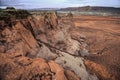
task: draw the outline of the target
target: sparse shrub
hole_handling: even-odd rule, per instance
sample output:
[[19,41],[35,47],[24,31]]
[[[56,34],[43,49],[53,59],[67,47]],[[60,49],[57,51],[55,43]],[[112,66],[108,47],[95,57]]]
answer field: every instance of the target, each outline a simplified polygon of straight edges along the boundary
[[16,17],[18,19],[22,19],[26,18],[31,14],[26,10],[17,10]]
[[12,7],[10,7],[6,9],[0,9],[0,21],[4,21],[6,25],[9,25],[7,26],[12,27],[13,23],[12,21],[16,19],[25,19],[30,15],[28,11],[26,10],[17,10]]
[[10,10],[15,10],[15,8],[13,7],[8,7],[5,9]]
[[2,9],[0,7],[0,12],[2,12]]
[[8,19],[9,21],[9,18],[19,19],[23,19],[27,18],[30,14],[27,10],[17,10],[13,7],[8,7],[4,10],[0,9],[0,20],[7,20]]
[[0,12],[0,20],[2,20],[9,21],[12,16],[11,14],[3,12]]
[[[13,15],[9,14],[10,13],[0,12],[0,20],[3,20],[8,26],[12,27],[12,23],[11,22]],[[0,27],[4,29],[4,27],[0,26]]]

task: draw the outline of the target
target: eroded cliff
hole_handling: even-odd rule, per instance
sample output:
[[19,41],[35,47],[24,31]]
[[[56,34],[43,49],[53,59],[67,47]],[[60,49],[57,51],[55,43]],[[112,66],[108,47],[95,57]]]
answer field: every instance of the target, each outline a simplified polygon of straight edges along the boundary
[[26,79],[51,80],[89,80],[87,79],[94,80],[98,79],[95,75],[91,75],[86,69],[83,63],[83,62],[82,58],[78,55],[80,55],[80,51],[79,47],[82,45],[77,41],[72,39],[69,33],[68,32],[69,28],[73,26],[73,24],[68,22],[58,21],[57,13],[53,12],[44,12],[44,13],[38,16],[31,16],[31,15],[26,18],[18,19],[17,18],[11,19],[11,16],[10,18],[10,22],[8,25],[4,19],[0,21],[1,26],[0,31],[0,53],[1,57],[0,68],[0,72],[1,72],[0,76],[2,80],[18,80],[16,79],[24,80]]

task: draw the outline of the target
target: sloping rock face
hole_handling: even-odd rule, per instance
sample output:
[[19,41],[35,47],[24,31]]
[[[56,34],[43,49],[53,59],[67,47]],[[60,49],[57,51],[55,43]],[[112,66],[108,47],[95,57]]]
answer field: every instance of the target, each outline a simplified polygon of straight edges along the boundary
[[14,53],[18,52],[16,53],[21,53],[23,55],[30,55],[28,54],[32,55],[36,55],[34,54],[38,51],[39,47],[39,46],[36,41],[34,37],[31,32],[27,29],[25,27],[21,22],[22,21],[17,21],[13,22],[16,23],[11,27],[8,25],[3,25],[4,29],[3,28],[0,32],[0,45],[1,49],[0,47],[0,52],[5,53]]
[[114,75],[109,72],[106,67],[100,64],[93,62],[95,61],[85,60],[85,64],[90,70],[95,72],[97,75],[97,77],[98,75],[100,79],[103,80],[116,80]]
[[[94,74],[90,74],[86,69],[83,63],[83,61],[80,56],[85,56],[81,54],[84,53],[86,53],[87,56],[88,54],[87,50],[85,50],[86,45],[85,44],[83,41],[84,40],[79,40],[79,41],[71,37],[71,35],[69,33],[69,29],[75,25],[69,20],[70,21],[66,20],[63,20],[65,21],[59,20],[58,22],[58,19],[56,15],[54,14],[56,13],[45,13],[50,15],[42,15],[44,14],[35,16],[34,17],[34,21],[35,20],[39,21],[39,23],[35,23],[39,26],[33,28],[35,32],[34,31],[37,41],[38,39],[38,42],[42,43],[47,47],[49,48],[51,52],[57,54],[56,58],[54,58],[54,61],[59,64],[63,66],[66,70],[67,68],[75,72],[76,75],[82,80],[98,80],[98,79]],[[47,54],[46,57],[42,55],[46,54],[41,54],[41,52],[37,54],[37,57],[41,57],[46,59],[50,59],[47,56],[48,55],[50,54]],[[33,20],[33,19],[29,19],[32,24],[33,21],[30,20]],[[51,22],[54,21],[55,23]],[[57,26],[54,25],[58,24],[57,25]],[[82,42],[82,43],[79,43],[81,42]],[[39,24],[40,23],[42,24]]]
[[[74,26],[71,22],[71,21],[64,22],[59,20],[59,22],[56,15],[54,14],[56,13],[50,13],[52,14],[41,16],[42,15],[35,16],[36,19],[40,22],[42,22],[40,23],[42,24],[36,23],[39,24],[38,27],[34,27],[35,35],[36,35],[36,39],[41,42],[43,42],[47,44],[49,44],[49,46],[54,47],[57,49],[61,50],[65,52],[69,53],[73,55],[79,55],[80,50],[79,48],[81,45],[79,42],[71,38],[71,35],[67,32],[69,32],[69,28],[73,26]],[[47,12],[46,14],[48,14]]]
[[[71,21],[66,20],[62,21],[63,20],[58,20],[58,18],[55,12],[44,12],[46,13],[36,16],[29,16],[29,17],[25,19],[21,19],[11,20],[11,25],[6,24],[3,20],[0,23],[1,26],[0,31],[0,78],[3,80],[24,80],[28,79],[33,80],[35,79],[40,80],[98,80],[98,79],[95,74],[90,74],[86,69],[83,62],[82,53],[84,52],[87,53],[87,52],[83,43],[79,43],[83,40],[77,40],[71,37],[69,33],[69,28],[74,26]],[[83,52],[81,50],[85,50]]]

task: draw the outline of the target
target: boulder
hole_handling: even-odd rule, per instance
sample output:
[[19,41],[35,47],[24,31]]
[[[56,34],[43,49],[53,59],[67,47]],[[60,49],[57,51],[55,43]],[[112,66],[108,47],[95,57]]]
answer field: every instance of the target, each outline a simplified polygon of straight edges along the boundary
[[96,63],[93,61],[88,60],[84,60],[85,64],[89,70],[90,70],[96,74],[99,78],[99,79],[106,80],[116,80],[114,75],[110,73],[106,67],[101,64]]

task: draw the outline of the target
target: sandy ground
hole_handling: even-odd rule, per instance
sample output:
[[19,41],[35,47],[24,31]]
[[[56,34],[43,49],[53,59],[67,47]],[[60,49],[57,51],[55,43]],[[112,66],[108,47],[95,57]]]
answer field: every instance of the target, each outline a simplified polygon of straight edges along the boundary
[[[86,36],[86,41],[88,45],[88,49],[91,54],[86,58],[88,59],[95,62],[105,66],[108,70],[108,71],[116,76],[118,80],[120,79],[119,74],[120,76],[120,18],[114,17],[112,17],[108,16],[110,17],[98,16],[76,16],[72,19],[75,25],[75,28],[74,28],[70,30],[76,31],[81,34]],[[72,34],[74,34],[73,32]]]

